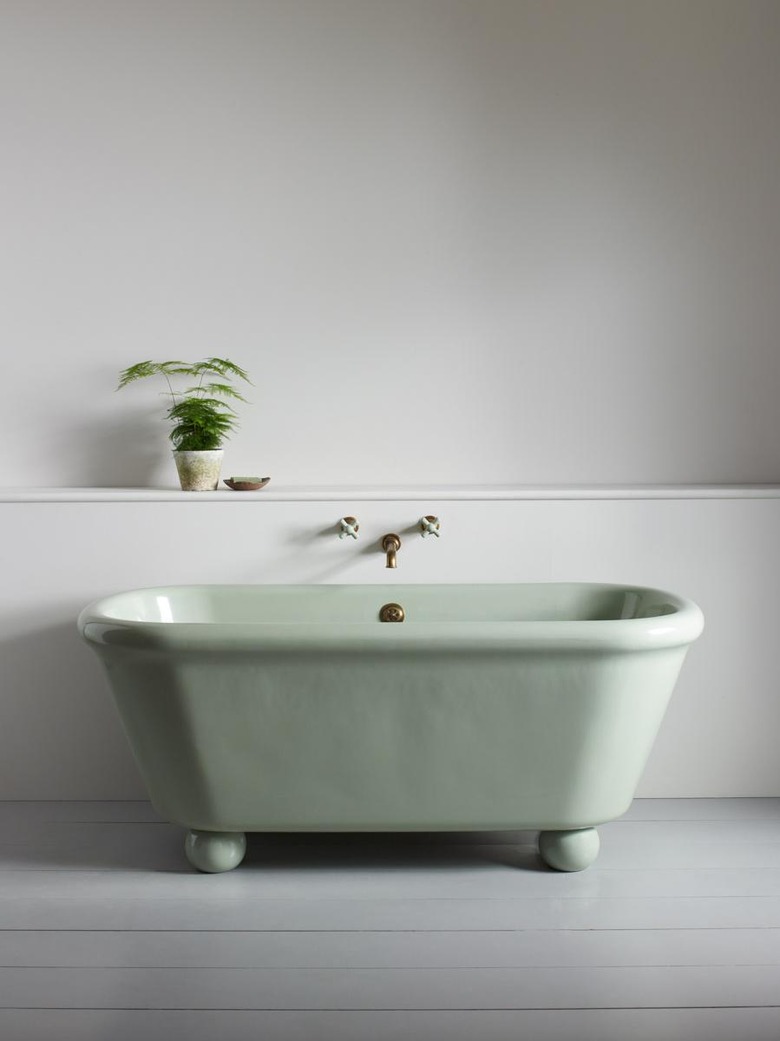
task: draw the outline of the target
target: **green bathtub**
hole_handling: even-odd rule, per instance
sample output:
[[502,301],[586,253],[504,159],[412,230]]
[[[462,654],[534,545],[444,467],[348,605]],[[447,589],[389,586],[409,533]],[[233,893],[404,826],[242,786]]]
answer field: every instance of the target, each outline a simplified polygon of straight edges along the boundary
[[689,644],[702,632],[703,617],[696,604],[666,592],[629,586],[557,583],[488,585],[173,586],[125,592],[94,602],[79,615],[79,630],[103,662],[135,758],[155,807],[162,816],[189,829],[185,847],[189,862],[202,871],[224,871],[241,863],[247,831],[539,830],[541,858],[558,870],[581,870],[593,861],[600,846],[595,826],[624,814],[631,803]]

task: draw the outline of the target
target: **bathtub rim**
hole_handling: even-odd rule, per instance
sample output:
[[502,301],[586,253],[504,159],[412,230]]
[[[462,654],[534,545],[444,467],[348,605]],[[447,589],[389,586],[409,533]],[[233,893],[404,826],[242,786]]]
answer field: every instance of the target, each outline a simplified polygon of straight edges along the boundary
[[[420,653],[531,650],[546,651],[638,651],[687,646],[698,638],[705,626],[702,611],[694,601],[662,589],[640,584],[588,582],[531,582],[525,583],[412,583],[396,586],[384,583],[346,584],[181,583],[124,590],[92,601],[79,613],[77,625],[82,638],[97,648],[123,648],[152,653],[245,652],[345,653],[366,652],[396,653],[400,650]],[[618,592],[622,590],[659,597],[676,609],[669,614],[640,618],[555,620],[505,620],[409,621],[399,624],[382,624],[375,617],[365,621],[253,622],[194,622],[139,620],[118,617],[108,612],[120,597],[131,595],[159,595],[182,590],[247,589],[308,591],[318,588],[376,591],[377,609],[383,597],[393,599],[415,584],[423,588],[471,587],[484,593],[495,588],[568,587]]]

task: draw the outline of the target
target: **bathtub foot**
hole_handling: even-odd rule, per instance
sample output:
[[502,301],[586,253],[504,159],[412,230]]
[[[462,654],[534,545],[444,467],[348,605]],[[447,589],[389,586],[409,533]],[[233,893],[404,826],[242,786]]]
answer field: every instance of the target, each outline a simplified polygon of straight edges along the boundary
[[190,863],[197,869],[203,872],[215,873],[228,871],[238,866],[244,858],[246,847],[246,840],[244,832],[213,832],[189,830],[185,842],[185,854]]
[[549,867],[562,871],[579,871],[589,866],[597,857],[600,845],[599,835],[595,828],[541,832],[539,838],[539,851],[542,858]]

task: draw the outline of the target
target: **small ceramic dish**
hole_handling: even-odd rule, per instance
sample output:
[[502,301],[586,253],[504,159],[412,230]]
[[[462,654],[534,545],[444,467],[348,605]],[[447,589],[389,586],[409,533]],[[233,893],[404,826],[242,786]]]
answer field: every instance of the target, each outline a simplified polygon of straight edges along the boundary
[[238,491],[255,491],[264,487],[270,482],[270,477],[245,477],[232,477],[224,480],[224,483],[233,490]]

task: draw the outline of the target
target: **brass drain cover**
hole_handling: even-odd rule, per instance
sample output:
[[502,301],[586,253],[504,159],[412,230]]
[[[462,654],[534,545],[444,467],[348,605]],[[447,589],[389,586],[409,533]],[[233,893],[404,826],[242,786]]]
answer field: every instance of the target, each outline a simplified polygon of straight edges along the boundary
[[381,622],[389,622],[396,623],[403,622],[405,618],[405,613],[404,609],[400,604],[394,603],[387,603],[380,610],[379,615]]

